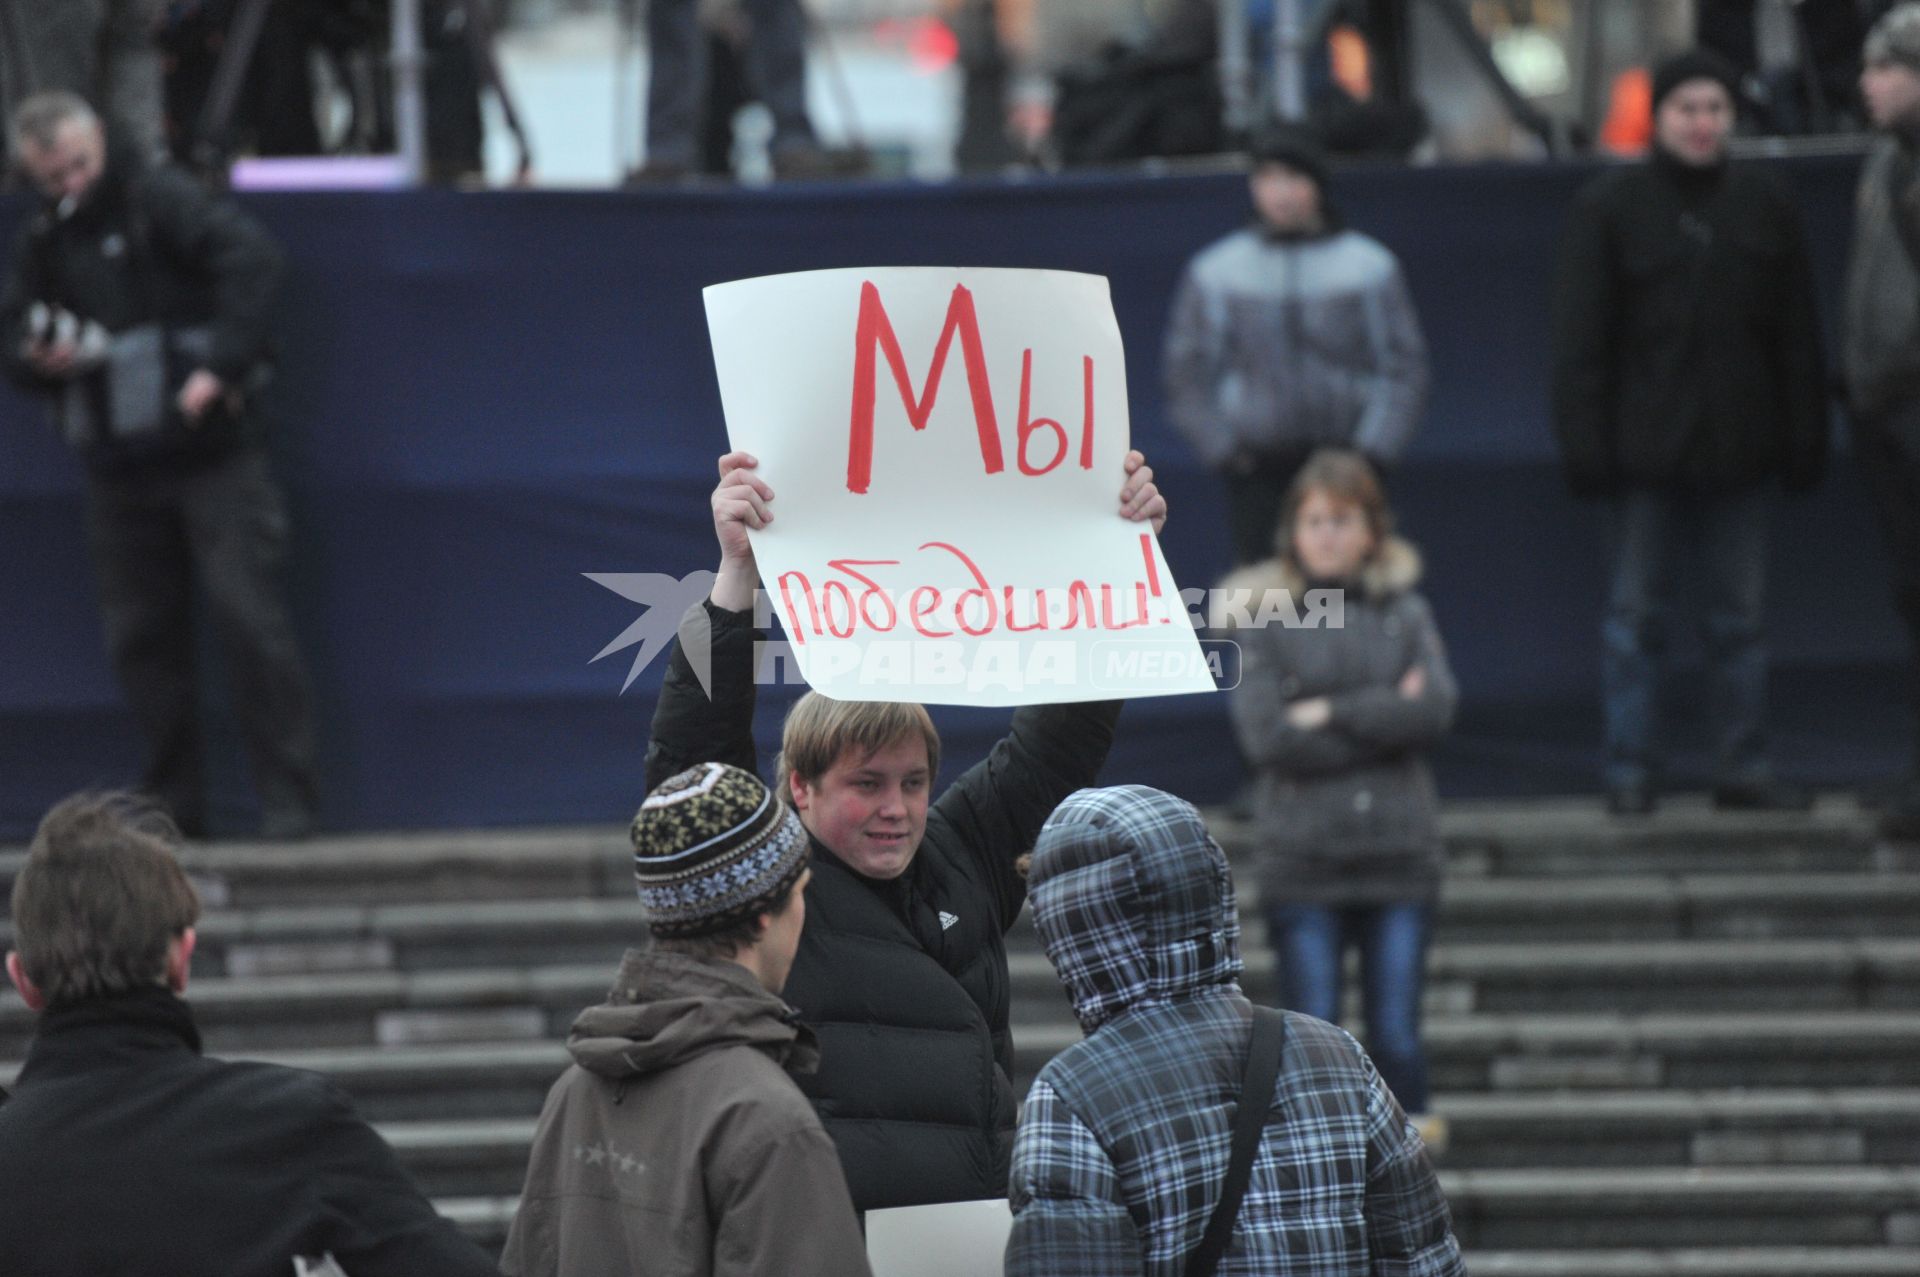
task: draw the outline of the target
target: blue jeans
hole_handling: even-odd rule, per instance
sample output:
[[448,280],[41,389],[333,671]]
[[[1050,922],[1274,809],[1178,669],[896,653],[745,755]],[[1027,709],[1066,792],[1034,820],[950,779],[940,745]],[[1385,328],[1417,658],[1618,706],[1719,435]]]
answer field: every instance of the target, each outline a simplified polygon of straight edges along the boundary
[[1433,923],[1433,907],[1423,904],[1401,903],[1373,906],[1338,907],[1292,904],[1271,905],[1267,912],[1270,941],[1279,960],[1279,985],[1283,1007],[1337,1023],[1342,1003],[1344,953],[1349,946],[1358,945],[1361,955],[1362,987],[1368,1049],[1384,1081],[1409,1113],[1426,1112],[1430,1098],[1427,1062],[1419,1037],[1426,954]]
[[[649,78],[646,126],[648,163],[695,166],[699,158],[699,115],[707,95],[708,39],[698,20],[698,0],[651,0],[648,12]],[[752,27],[743,55],[749,87],[771,114],[774,128],[769,150],[776,155],[812,145],[814,136],[806,109],[806,18],[798,0],[745,0],[744,9]]]
[[1616,500],[1613,509],[1613,574],[1603,634],[1603,686],[1607,783],[1613,786],[1646,783],[1656,778],[1660,767],[1657,726],[1659,683],[1672,622],[1673,573],[1682,555],[1698,567],[1696,594],[1702,611],[1710,719],[1714,735],[1716,784],[1762,780],[1767,772],[1763,749],[1767,670],[1763,631],[1768,538],[1768,498],[1763,488],[1722,495],[1681,494],[1635,487]]

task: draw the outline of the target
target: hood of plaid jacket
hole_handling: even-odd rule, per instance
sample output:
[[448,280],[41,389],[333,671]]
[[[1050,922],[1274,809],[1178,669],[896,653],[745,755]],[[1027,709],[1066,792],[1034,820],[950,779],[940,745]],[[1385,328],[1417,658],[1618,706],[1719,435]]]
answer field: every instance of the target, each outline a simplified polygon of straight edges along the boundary
[[1062,802],[1045,824],[1036,843],[1028,884],[1036,929],[1084,1030],[1090,1033],[1124,1011],[1169,1002],[1205,988],[1233,984],[1240,974],[1238,911],[1228,861],[1190,803],[1144,785],[1080,790]]

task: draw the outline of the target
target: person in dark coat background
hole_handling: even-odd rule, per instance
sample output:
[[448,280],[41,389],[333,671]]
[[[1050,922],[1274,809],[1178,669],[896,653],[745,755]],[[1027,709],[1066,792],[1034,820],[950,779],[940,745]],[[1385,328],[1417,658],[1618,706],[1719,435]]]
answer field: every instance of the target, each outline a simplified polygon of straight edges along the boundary
[[200,905],[175,856],[179,832],[150,804],[121,793],[70,797],[45,816],[12,889],[9,976],[40,1020],[13,1096],[0,1110],[0,1273],[38,1277],[185,1277],[288,1277],[297,1259],[330,1255],[353,1277],[497,1277],[498,1269],[435,1210],[339,1088],[319,1074],[274,1065],[206,1059],[186,994]]
[[1604,629],[1605,778],[1612,812],[1637,815],[1652,810],[1660,777],[1656,705],[1675,558],[1690,558],[1699,570],[1715,748],[1714,803],[1723,808],[1803,809],[1811,798],[1770,773],[1763,742],[1767,671],[1763,627],[1771,482],[1800,493],[1821,479],[1827,447],[1828,415],[1820,333],[1803,221],[1789,193],[1765,171],[1728,162],[1727,141],[1734,119],[1733,72],[1711,53],[1691,52],[1664,61],[1654,76],[1655,147],[1649,161],[1601,175],[1579,194],[1567,218],[1554,294],[1553,418],[1569,483],[1576,495],[1608,500],[1614,533],[1612,578]]
[[1874,125],[1885,133],[1860,174],[1846,291],[1843,356],[1852,421],[1852,445],[1878,519],[1891,570],[1894,602],[1908,632],[1908,699],[1914,737],[1913,772],[1880,816],[1881,833],[1904,840],[1920,840],[1920,3],[1894,7],[1870,32],[1865,47],[1862,94]]
[[[233,673],[234,707],[251,760],[265,837],[296,839],[312,831],[318,806],[312,696],[281,579],[289,530],[284,500],[270,470],[258,393],[270,373],[272,310],[282,272],[281,251],[262,227],[230,200],[217,198],[177,168],[146,165],[132,148],[113,145],[89,105],[70,94],[45,94],[22,103],[12,121],[14,155],[44,199],[22,231],[0,303],[0,363],[15,382],[49,402],[56,423],[85,466],[88,533],[110,655],[149,750],[143,788],[164,802],[189,837],[208,833],[205,769],[198,720],[192,605],[196,582]],[[145,395],[120,393],[143,379]],[[144,361],[123,358],[146,343]]]
[[[784,995],[820,1042],[819,1070],[797,1078],[835,1142],[856,1210],[1002,1197],[1006,1190],[1016,1108],[1005,934],[1017,919],[1027,892],[1018,866],[1058,801],[1095,780],[1111,744],[1119,701],[1025,706],[990,754],[932,800],[940,742],[925,708],[914,704],[832,701],[808,692],[787,715],[774,789],[794,807],[810,837],[813,874],[805,893],[807,922]],[[648,788],[702,761],[756,770],[753,604],[759,575],[747,530],[765,527],[774,493],[746,453],[723,455],[711,506],[723,558],[709,597],[684,618],[655,714],[645,765]],[[1161,527],[1166,507],[1140,454],[1130,453],[1120,506],[1124,517]],[[710,695],[689,658],[689,648],[709,657]]]

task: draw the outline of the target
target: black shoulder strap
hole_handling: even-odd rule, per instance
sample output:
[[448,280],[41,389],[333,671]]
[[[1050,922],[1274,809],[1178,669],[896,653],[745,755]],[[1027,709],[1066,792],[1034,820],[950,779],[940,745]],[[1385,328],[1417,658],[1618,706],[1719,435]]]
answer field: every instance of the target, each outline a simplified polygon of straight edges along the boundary
[[1276,1090],[1285,1032],[1284,1014],[1271,1008],[1255,1007],[1247,1065],[1235,1118],[1229,1164],[1221,1197],[1211,1215],[1198,1248],[1189,1256],[1184,1277],[1212,1277],[1230,1242]]

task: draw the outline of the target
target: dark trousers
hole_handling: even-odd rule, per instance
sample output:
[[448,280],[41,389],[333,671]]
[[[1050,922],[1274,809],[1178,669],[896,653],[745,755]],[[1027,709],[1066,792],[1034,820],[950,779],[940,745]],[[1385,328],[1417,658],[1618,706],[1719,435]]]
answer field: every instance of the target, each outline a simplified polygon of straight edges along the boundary
[[1368,1051],[1383,1079],[1408,1113],[1425,1113],[1430,1101],[1428,1067],[1421,1041],[1421,1016],[1427,951],[1433,924],[1433,908],[1426,904],[1411,902],[1365,906],[1273,905],[1267,909],[1270,939],[1279,961],[1280,995],[1283,1007],[1337,1024],[1342,1008],[1344,955],[1349,947],[1358,947],[1361,957],[1362,989]]
[[1916,776],[1920,776],[1920,403],[1914,403],[1880,419],[1857,422],[1853,435],[1856,455],[1874,507],[1891,564],[1894,603],[1909,631],[1909,683],[1907,693],[1913,713]]
[[1273,558],[1278,520],[1294,479],[1310,455],[1304,449],[1256,458],[1236,458],[1221,472],[1226,488],[1228,522],[1236,567]]
[[1613,512],[1614,565],[1603,635],[1607,781],[1616,786],[1655,779],[1660,767],[1657,715],[1660,685],[1672,623],[1674,571],[1683,558],[1698,567],[1711,718],[1715,735],[1716,783],[1743,783],[1764,780],[1763,732],[1766,700],[1767,662],[1763,633],[1769,497],[1761,487],[1730,494],[1692,494],[1634,487],[1617,499]]
[[[1832,113],[1854,114],[1860,63],[1860,49],[1866,33],[1858,0],[1802,0],[1791,9],[1808,66],[1802,68],[1799,80],[1802,93],[1810,92],[1805,82],[1809,74],[1816,85],[1828,119],[1801,119],[1799,131],[1809,131],[1809,126],[1830,126]],[[1699,0],[1696,9],[1696,42],[1726,59],[1745,76],[1758,70],[1759,57],[1756,0]]]
[[150,750],[143,786],[170,806],[185,831],[205,830],[207,800],[194,661],[193,596],[196,582],[230,668],[235,706],[268,831],[292,832],[310,824],[317,802],[312,696],[290,620],[283,583],[288,527],[284,504],[262,448],[248,447],[206,464],[91,475],[88,494],[89,532],[109,653]]
[[[700,163],[700,112],[707,98],[709,41],[699,22],[696,0],[651,0],[648,11],[649,71],[645,154],[649,165],[676,165],[694,169]],[[797,0],[745,0],[744,9],[753,27],[743,55],[747,86],[772,114],[774,129],[770,149],[775,155],[812,145],[814,137],[806,109],[805,16]]]

